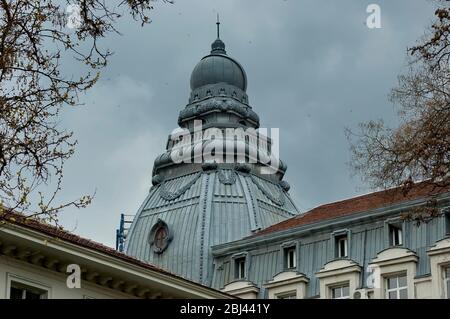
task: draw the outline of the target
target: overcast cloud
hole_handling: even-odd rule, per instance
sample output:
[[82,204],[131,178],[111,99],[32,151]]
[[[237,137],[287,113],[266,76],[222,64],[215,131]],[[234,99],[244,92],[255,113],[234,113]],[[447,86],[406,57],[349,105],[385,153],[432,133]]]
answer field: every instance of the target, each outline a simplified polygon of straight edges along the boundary
[[[384,1],[338,0],[321,1],[315,0],[179,0],[173,5],[157,2],[152,13],[152,23],[142,28],[131,20],[123,21],[119,27],[123,35],[110,37],[102,43],[115,53],[97,85],[81,98],[86,106],[66,110],[62,124],[74,131],[79,141],[76,154],[66,165],[63,199],[72,199],[78,195],[97,191],[94,203],[85,210],[65,210],[61,221],[67,229],[94,240],[113,246],[120,213],[134,214],[144,199],[151,185],[151,175],[154,158],[164,150],[168,134],[176,127],[178,112],[188,103],[190,74],[197,62],[209,52],[211,43],[215,38],[216,11],[220,13],[222,23],[221,36],[226,45],[227,52],[243,65],[247,73],[250,104],[260,117],[262,127],[279,127],[281,136],[280,153],[288,168],[285,178],[291,185],[291,194],[302,211],[321,204],[354,196],[370,190],[353,177],[346,164],[349,160],[349,148],[344,132],[344,127],[355,127],[359,122],[382,118],[395,123],[395,110],[387,98],[389,91],[396,83],[396,76],[406,69],[406,47],[413,45],[430,23],[434,12],[429,0],[388,0]],[[366,27],[366,6],[371,3],[380,4],[382,11],[382,29],[371,30]]]

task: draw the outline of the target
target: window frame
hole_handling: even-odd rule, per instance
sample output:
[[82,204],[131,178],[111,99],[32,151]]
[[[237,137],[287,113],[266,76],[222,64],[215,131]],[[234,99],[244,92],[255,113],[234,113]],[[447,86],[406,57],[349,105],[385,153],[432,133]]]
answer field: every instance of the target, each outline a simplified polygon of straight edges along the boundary
[[[276,299],[297,299],[297,291],[293,290],[294,291],[291,291],[279,293],[275,295]],[[289,298],[286,298],[287,297]],[[291,298],[292,297],[294,298]]]
[[[281,271],[294,271],[298,269],[299,246],[299,242],[295,241],[289,241],[291,242],[286,242],[281,244],[280,247],[280,264],[283,266],[277,270]],[[293,265],[290,265],[289,261],[289,257],[288,254],[291,250],[293,253]]]
[[[332,252],[335,259],[341,259],[350,258],[350,253],[351,235],[351,231],[348,229],[343,229],[335,231],[331,234],[331,238]],[[339,241],[343,239],[345,239],[345,255],[341,255],[340,247],[339,245]]]
[[241,257],[239,258],[235,258],[234,261],[235,270],[234,277],[237,280],[245,279],[246,277],[246,259],[245,257]]
[[[400,291],[405,290],[406,292],[406,299],[408,299],[408,277],[406,272],[402,272],[404,273],[400,273],[388,275],[384,276],[385,286],[385,298],[387,299],[391,299],[390,297],[390,293],[392,292],[396,292],[397,299],[403,299],[401,298],[400,297]],[[389,288],[389,280],[395,278],[396,278],[396,287],[394,288]],[[405,286],[399,286],[400,282],[399,278],[404,276],[405,280]]]
[[389,226],[389,239],[390,245],[391,247],[395,247],[402,246],[403,244],[403,231],[402,227],[399,227],[395,225],[391,224]]
[[[343,283],[338,284],[330,286],[329,285],[330,295],[330,299],[337,299],[335,300],[344,299],[351,299],[350,292],[350,284],[349,282],[345,282]],[[335,291],[339,289],[341,292],[341,296],[336,298],[335,295]],[[344,296],[343,295],[343,289],[346,288],[348,289],[348,295]]]
[[[248,280],[248,274],[250,258],[248,252],[242,252],[244,253],[239,253],[232,256],[231,258],[233,270],[233,276],[232,274],[233,281],[243,281]],[[242,278],[241,274],[241,270],[243,270],[243,274],[244,276]],[[243,268],[241,269],[239,264],[238,263],[243,265]]]
[[[396,218],[392,218],[385,221],[385,238],[386,248],[405,247],[406,238],[405,237],[406,232],[405,229],[405,221],[401,220],[401,218],[399,217],[394,217]],[[401,236],[399,237],[401,242],[398,244],[394,245],[394,242],[392,234],[392,230],[393,230],[396,229],[401,232]]]
[[297,260],[296,262],[297,255],[297,251],[295,246],[291,246],[283,249],[284,253],[284,268],[287,270],[292,269],[296,269],[297,265]]
[[450,207],[446,207],[448,208],[443,209],[444,222],[444,226],[445,234],[446,236],[450,236]]
[[27,287],[31,288],[30,290],[34,289],[39,290],[44,292],[45,296],[45,298],[39,298],[42,299],[51,299],[51,287],[39,282],[9,273],[7,273],[6,297],[7,299],[11,299],[11,289],[13,288],[14,284],[18,284],[20,286],[24,286],[26,290]]
[[450,293],[449,295],[450,289],[450,265],[447,265],[442,267],[442,271],[444,284],[444,295],[446,299],[450,299]]
[[[336,243],[336,257],[339,258],[347,258],[348,256],[348,239],[347,235],[343,235],[335,237]],[[344,251],[342,252],[341,248],[342,249],[341,245],[342,241],[344,244],[344,248],[343,246]]]

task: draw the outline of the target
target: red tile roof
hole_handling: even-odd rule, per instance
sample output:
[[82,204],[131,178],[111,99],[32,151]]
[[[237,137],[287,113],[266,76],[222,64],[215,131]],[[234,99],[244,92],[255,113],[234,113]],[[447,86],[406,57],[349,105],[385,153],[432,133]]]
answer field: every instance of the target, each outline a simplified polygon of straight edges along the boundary
[[118,251],[112,248],[88,239],[79,236],[69,232],[61,228],[45,223],[33,218],[28,218],[25,216],[17,213],[9,212],[0,212],[0,227],[3,220],[4,222],[16,225],[36,231],[41,233],[79,246],[94,250],[119,259],[129,263],[135,265],[167,275],[178,278],[196,285],[213,290],[212,288],[207,287],[174,274],[150,264],[141,261]]
[[372,193],[340,201],[319,206],[301,215],[289,219],[264,229],[252,236],[253,237],[264,235],[270,233],[281,231],[300,226],[312,224],[323,221],[369,211],[379,208],[386,207],[396,204],[422,198],[428,198],[434,195],[450,191],[450,185],[438,188],[427,183],[417,183],[407,193],[400,187]]

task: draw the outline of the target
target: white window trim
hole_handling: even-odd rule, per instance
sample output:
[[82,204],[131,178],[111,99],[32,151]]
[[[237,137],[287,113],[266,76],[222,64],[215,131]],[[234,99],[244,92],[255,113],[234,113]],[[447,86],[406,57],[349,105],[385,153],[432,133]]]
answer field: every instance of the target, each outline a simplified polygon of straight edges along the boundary
[[[282,265],[278,270],[282,272],[285,271],[289,271],[296,270],[298,265],[299,249],[299,242],[295,241],[289,241],[291,242],[286,242],[280,245],[280,254],[281,258],[280,263]],[[294,251],[294,263],[293,267],[289,267],[289,265],[286,253],[289,249],[293,249]]]
[[443,220],[444,218],[443,224],[444,222],[445,235],[448,236],[450,235],[450,207],[447,207],[442,209],[443,215]]
[[442,272],[444,279],[443,277],[444,285],[444,294],[446,299],[450,299],[450,295],[448,294],[449,290],[448,287],[450,284],[450,276],[447,276],[447,270],[449,270],[450,269],[450,265],[449,265],[442,267]]
[[[292,290],[292,291],[285,292],[276,294],[275,297],[277,299],[297,299],[297,292],[296,290]],[[285,298],[287,297],[294,297],[292,298]]]
[[[332,233],[331,236],[331,246],[334,258],[338,259],[341,258],[349,258],[350,256],[351,233],[349,229],[340,229],[342,230],[337,230]],[[345,256],[341,256],[340,251],[339,243],[338,242],[341,238],[338,237],[345,237],[346,242],[345,249]]]
[[[329,287],[329,293],[330,299],[336,299],[336,300],[341,299],[350,299],[350,282],[343,282],[335,285],[331,285],[327,287]],[[333,293],[335,289],[340,289],[342,294],[343,290],[343,288],[347,287],[349,292],[349,293],[347,296],[343,296],[335,298],[334,298]]]
[[[385,294],[385,298],[390,300],[389,295],[392,292],[396,292],[397,298],[394,299],[400,299],[400,290],[405,290],[405,288],[408,296],[408,284],[407,279],[408,281],[407,273],[399,273],[397,274],[396,274],[384,277],[386,290]],[[389,279],[391,279],[392,278],[396,278],[397,283],[397,287],[395,288],[389,288],[388,283]],[[406,286],[399,287],[399,277],[405,277],[406,279]]]
[[[404,234],[405,236],[405,222],[399,217],[395,217],[393,218],[387,219],[385,222],[385,247],[387,248],[404,247],[405,241]],[[401,231],[400,238],[400,243],[396,245],[392,245],[394,244],[391,240],[392,236],[391,231],[391,227],[393,227],[397,228]]]
[[[231,265],[233,274],[232,277],[232,281],[243,281],[248,280],[249,267],[250,261],[250,256],[248,252],[241,252],[243,253],[238,253],[233,255],[231,258]],[[244,277],[240,277],[240,268],[239,271],[239,276],[236,276],[236,263],[238,259],[244,259]]]
[[394,225],[389,225],[390,231],[390,240],[392,240],[393,241],[389,244],[393,247],[398,246],[402,246],[403,244],[403,232],[402,228]]
[[6,299],[10,299],[10,292],[12,284],[12,282],[16,282],[24,285],[39,289],[47,292],[46,300],[47,299],[52,299],[51,288],[43,283],[16,275],[15,274],[7,273],[6,276],[7,276],[6,285]]
[[[297,267],[296,258],[297,258],[296,247],[294,246],[295,247],[291,247],[285,248],[286,257],[285,255],[286,261],[286,268],[289,269],[294,269]],[[292,252],[293,256],[292,260],[293,264],[291,266],[290,263],[290,259],[291,261],[290,255]]]
[[[338,249],[338,253],[337,251],[338,258],[344,258],[348,257],[348,237],[346,236],[341,236],[343,237],[338,237],[337,241]],[[344,242],[344,250],[343,255],[341,252],[341,242]]]
[[245,257],[240,257],[242,258],[237,258],[233,261],[235,261],[235,279],[241,280],[246,278],[246,261]]

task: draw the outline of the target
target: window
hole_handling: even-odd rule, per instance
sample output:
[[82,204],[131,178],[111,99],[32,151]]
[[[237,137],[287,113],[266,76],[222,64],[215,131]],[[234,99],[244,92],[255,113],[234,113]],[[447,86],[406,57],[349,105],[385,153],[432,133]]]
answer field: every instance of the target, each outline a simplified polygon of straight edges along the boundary
[[245,257],[240,257],[242,258],[236,258],[235,261],[235,279],[244,279],[246,276],[246,272]]
[[11,280],[10,291],[10,299],[27,299],[31,300],[36,299],[47,299],[48,297],[48,291],[46,290],[27,285],[18,282],[12,281]]
[[162,227],[158,229],[157,230],[155,233],[155,242],[154,240],[155,245],[158,249],[162,251],[165,245],[166,241],[166,240],[168,237],[168,230],[164,227]]
[[[150,232],[149,237],[149,244],[153,247],[153,251],[158,254],[162,254],[166,250],[170,243],[172,238],[171,232],[168,226],[163,220],[159,219],[153,226]],[[167,198],[171,196],[166,194]]]
[[407,284],[407,278],[406,274],[401,274],[403,275],[399,275],[386,278],[387,284],[387,296],[385,296],[389,299],[407,299],[408,297]]
[[349,245],[351,233],[348,229],[341,229],[343,230],[338,230],[333,232],[331,238],[330,245],[335,245],[333,246],[332,246],[334,258],[338,259],[343,258],[347,258],[349,255]]
[[450,209],[447,209],[444,214],[445,219],[445,223],[446,235],[450,235]]
[[336,257],[339,258],[343,258],[348,256],[348,242],[347,235],[344,235],[340,236],[336,236],[335,238],[336,244],[335,242],[336,247],[335,252],[336,250]]
[[331,293],[332,299],[349,299],[350,297],[350,292],[349,285],[347,284],[345,285],[338,286],[331,288]]
[[284,248],[284,260],[285,268],[288,269],[296,268],[296,247],[294,246],[295,247]]
[[276,295],[276,298],[279,299],[297,299],[297,295],[295,291],[291,292],[290,292]]
[[444,287],[446,294],[446,298],[449,299],[450,299],[450,267],[446,267],[448,268],[444,269],[444,277],[445,275],[444,282]]
[[403,244],[403,240],[402,227],[400,226],[393,225],[389,225],[390,247],[391,246],[399,246]]

